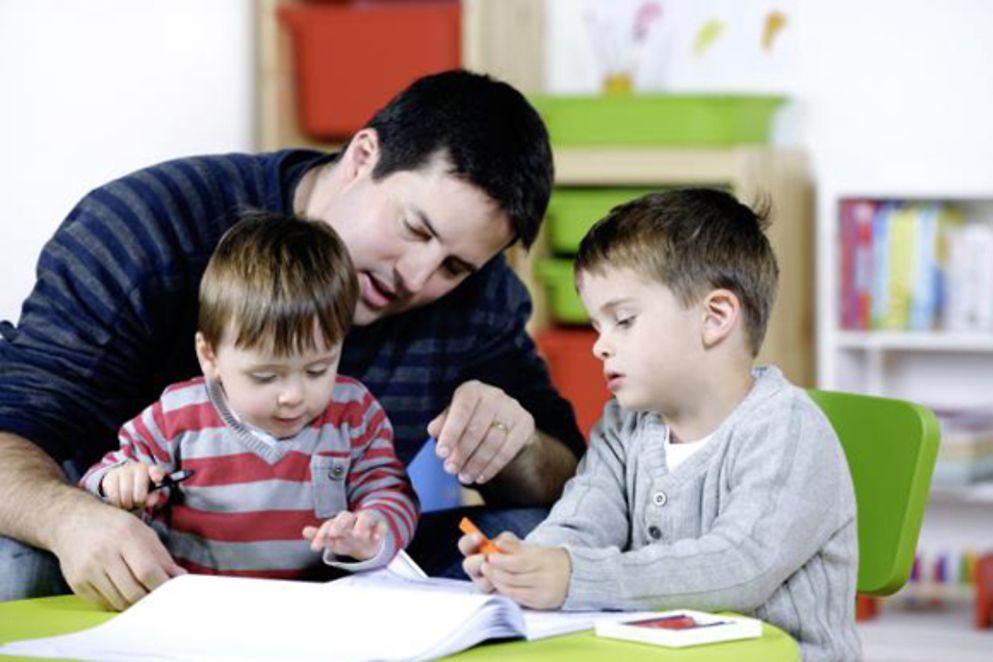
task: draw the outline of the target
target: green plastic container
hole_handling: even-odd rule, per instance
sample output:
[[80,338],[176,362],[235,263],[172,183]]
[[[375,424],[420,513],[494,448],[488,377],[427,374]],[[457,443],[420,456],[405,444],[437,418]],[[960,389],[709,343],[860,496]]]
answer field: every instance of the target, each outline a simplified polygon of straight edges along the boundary
[[592,225],[606,215],[613,207],[659,189],[631,188],[558,188],[553,191],[546,217],[551,248],[558,253],[575,253],[581,240]]
[[575,287],[573,273],[573,263],[571,259],[562,258],[560,259],[541,259],[536,262],[535,269],[537,277],[547,287],[548,301],[552,315],[557,322],[572,324],[586,324],[590,320]]
[[647,94],[593,96],[535,96],[531,100],[547,124],[553,146],[724,146],[767,143],[773,112],[786,101],[786,97],[769,95]]

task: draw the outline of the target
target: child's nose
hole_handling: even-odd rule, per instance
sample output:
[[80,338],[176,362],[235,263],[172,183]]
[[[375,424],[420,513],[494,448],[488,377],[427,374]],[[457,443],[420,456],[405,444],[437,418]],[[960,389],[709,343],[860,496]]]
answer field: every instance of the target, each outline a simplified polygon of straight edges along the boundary
[[593,345],[593,355],[602,361],[603,360],[610,356],[610,352],[607,348],[607,344],[603,336],[601,334]]
[[302,401],[303,395],[303,390],[299,384],[297,384],[295,380],[291,380],[280,392],[278,399],[279,405],[290,406],[298,404]]

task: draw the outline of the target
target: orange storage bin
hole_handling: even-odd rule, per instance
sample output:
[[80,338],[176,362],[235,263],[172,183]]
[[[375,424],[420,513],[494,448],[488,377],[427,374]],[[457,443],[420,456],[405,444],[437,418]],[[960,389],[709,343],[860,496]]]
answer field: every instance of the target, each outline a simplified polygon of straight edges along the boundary
[[299,3],[279,8],[279,18],[290,30],[295,62],[300,126],[306,133],[317,139],[339,139],[349,137],[364,125],[381,106],[415,79],[424,75],[460,66],[460,15],[458,2],[423,2],[407,1],[352,4]]
[[548,363],[551,379],[560,394],[572,404],[580,427],[588,441],[591,429],[601,416],[605,404],[611,397],[604,378],[602,364],[592,353],[592,348],[598,334],[590,328],[552,328],[540,331],[535,338],[539,350]]

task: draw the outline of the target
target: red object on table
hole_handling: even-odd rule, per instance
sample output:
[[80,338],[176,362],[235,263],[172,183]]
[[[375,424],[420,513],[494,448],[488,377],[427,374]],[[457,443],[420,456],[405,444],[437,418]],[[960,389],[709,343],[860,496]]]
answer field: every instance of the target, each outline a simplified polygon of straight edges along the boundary
[[429,2],[299,3],[279,7],[278,18],[290,29],[294,55],[300,125],[305,132],[317,139],[347,138],[367,123],[374,113],[398,92],[420,76],[460,66],[460,14],[458,1],[449,0]]

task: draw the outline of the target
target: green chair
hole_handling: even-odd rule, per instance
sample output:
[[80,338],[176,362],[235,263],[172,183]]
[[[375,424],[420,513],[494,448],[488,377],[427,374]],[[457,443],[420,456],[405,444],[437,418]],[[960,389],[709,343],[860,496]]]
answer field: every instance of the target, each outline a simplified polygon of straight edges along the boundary
[[933,412],[922,406],[906,401],[846,393],[810,390],[809,395],[825,413],[841,441],[852,476],[857,504],[859,555],[858,592],[871,595],[889,595],[899,589],[908,579],[913,563],[924,510],[927,500],[939,442],[939,427]]

